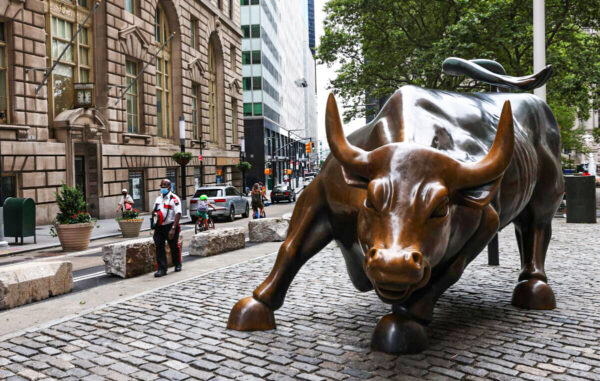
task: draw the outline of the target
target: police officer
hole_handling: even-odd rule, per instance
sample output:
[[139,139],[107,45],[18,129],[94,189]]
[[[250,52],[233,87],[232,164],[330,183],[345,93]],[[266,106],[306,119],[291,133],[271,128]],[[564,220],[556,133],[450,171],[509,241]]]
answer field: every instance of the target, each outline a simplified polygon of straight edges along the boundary
[[156,198],[153,213],[153,217],[155,220],[154,240],[155,244],[158,268],[154,276],[158,278],[167,274],[167,262],[165,244],[166,240],[169,245],[174,266],[176,272],[181,271],[182,267],[181,262],[181,248],[178,242],[180,231],[180,226],[179,224],[182,212],[181,202],[178,196],[171,192],[171,182],[167,179],[163,179],[160,186],[161,195]]

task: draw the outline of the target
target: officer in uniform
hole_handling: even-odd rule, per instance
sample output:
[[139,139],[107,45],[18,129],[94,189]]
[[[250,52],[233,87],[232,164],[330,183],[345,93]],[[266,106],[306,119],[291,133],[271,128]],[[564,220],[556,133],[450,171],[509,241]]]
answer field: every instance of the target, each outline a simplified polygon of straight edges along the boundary
[[153,213],[153,217],[155,221],[154,240],[156,249],[157,263],[157,272],[153,275],[158,278],[167,274],[167,262],[165,245],[165,241],[168,242],[176,272],[181,271],[182,267],[181,252],[181,248],[178,243],[180,231],[180,220],[182,212],[181,202],[178,196],[171,192],[171,182],[167,179],[161,180],[161,195],[156,198]]

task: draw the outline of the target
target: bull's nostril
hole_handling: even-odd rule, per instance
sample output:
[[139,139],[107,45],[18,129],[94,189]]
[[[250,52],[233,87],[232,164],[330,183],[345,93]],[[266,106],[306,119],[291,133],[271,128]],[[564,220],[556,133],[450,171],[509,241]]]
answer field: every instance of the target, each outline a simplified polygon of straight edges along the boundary
[[420,265],[422,264],[422,254],[418,252],[412,252],[411,255],[412,262],[415,264]]
[[377,253],[377,249],[373,248],[367,252],[367,259],[372,260],[370,259],[374,259]]

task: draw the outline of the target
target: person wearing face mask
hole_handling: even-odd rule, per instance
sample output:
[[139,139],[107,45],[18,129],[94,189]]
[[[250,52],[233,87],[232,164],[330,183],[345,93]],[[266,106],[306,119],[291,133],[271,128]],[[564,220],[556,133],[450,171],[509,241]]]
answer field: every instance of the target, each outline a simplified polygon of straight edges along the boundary
[[119,201],[117,209],[117,213],[121,213],[126,210],[131,210],[133,207],[134,201],[130,195],[128,193],[127,189],[122,189],[122,196]]
[[179,245],[180,224],[179,224],[182,212],[181,202],[178,196],[171,192],[171,182],[167,178],[161,181],[160,189],[161,193],[156,199],[152,216],[154,220],[154,240],[156,249],[157,265],[157,271],[153,276],[160,277],[167,274],[167,262],[165,244],[166,241],[170,248],[173,262],[176,272],[181,271],[182,267],[181,252],[181,248]]

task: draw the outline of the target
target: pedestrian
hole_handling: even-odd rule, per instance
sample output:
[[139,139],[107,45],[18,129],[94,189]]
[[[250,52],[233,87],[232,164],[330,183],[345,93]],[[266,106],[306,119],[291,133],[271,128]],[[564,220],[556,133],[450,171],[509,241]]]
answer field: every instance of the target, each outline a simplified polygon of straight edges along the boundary
[[122,188],[122,196],[119,201],[118,206],[116,211],[117,213],[121,212],[121,213],[126,210],[131,210],[133,207],[134,202],[132,198],[128,193],[128,190],[124,188],[123,190]]
[[[264,209],[263,196],[262,192],[258,183],[254,183],[251,193],[251,204],[253,211],[253,218],[258,218],[261,216]],[[261,211],[261,215],[257,215],[259,210]]]
[[157,264],[157,271],[153,276],[160,277],[167,274],[167,262],[165,244],[165,240],[170,248],[172,260],[175,268],[174,270],[178,272],[182,270],[181,248],[178,241],[180,232],[180,220],[182,212],[181,202],[178,196],[171,192],[171,180],[165,179],[161,181],[160,189],[161,195],[156,198],[154,209],[152,215],[155,221],[153,238],[155,243]]

